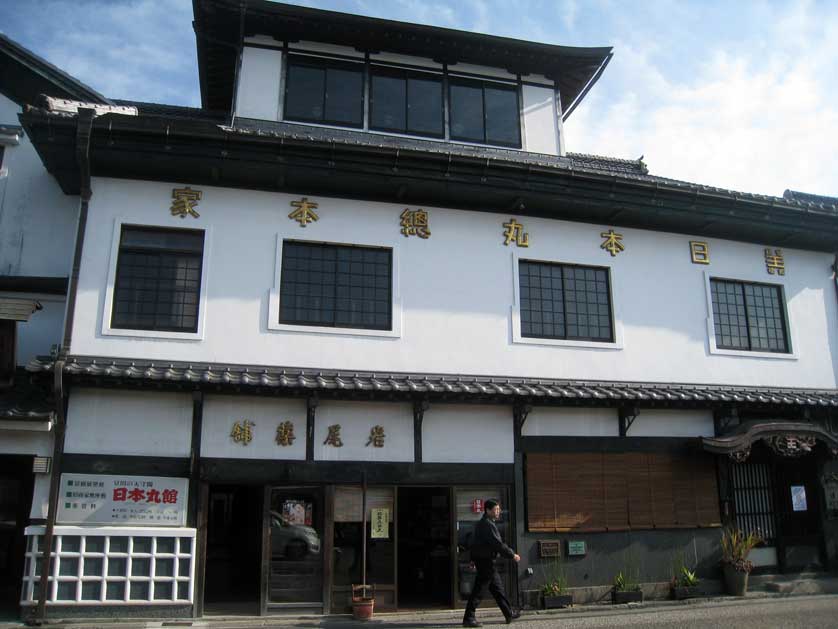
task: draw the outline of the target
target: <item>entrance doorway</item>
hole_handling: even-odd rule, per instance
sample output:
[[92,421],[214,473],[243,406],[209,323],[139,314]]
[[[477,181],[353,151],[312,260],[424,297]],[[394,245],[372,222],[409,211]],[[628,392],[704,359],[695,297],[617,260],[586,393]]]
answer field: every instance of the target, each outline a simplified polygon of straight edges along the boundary
[[399,524],[398,545],[398,608],[448,607],[453,606],[452,593],[453,566],[451,533],[452,527],[451,489],[447,487],[400,487],[398,491],[397,520]]
[[209,492],[207,532],[205,600],[204,611],[208,614],[238,614],[255,615],[259,614],[261,564],[262,518],[264,491],[262,487],[238,486],[211,486]]
[[18,615],[24,561],[25,539],[23,532],[28,520],[31,503],[33,483],[32,466],[32,457],[18,456],[1,456],[0,461],[0,620],[16,619]]

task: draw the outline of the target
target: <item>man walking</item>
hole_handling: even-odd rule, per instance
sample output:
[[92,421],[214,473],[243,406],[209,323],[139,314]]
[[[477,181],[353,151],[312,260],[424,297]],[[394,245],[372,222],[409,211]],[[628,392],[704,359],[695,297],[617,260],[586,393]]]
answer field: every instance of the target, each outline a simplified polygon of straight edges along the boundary
[[494,559],[500,555],[508,559],[513,559],[516,563],[520,561],[520,556],[503,542],[494,521],[500,519],[501,506],[495,500],[485,500],[484,516],[478,523],[475,530],[474,541],[471,548],[471,557],[477,569],[475,582],[467,604],[463,620],[463,627],[480,627],[481,623],[476,620],[475,611],[481,600],[482,588],[488,584],[489,589],[508,624],[520,616],[520,612],[513,610],[505,594],[502,581],[494,565]]

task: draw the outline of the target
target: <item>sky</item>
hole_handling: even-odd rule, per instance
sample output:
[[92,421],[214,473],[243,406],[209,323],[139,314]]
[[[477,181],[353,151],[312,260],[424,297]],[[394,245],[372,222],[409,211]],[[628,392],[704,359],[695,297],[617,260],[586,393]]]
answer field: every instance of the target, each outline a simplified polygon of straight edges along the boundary
[[[736,190],[779,196],[787,189],[838,197],[838,3],[833,0],[698,0],[393,0],[295,0],[294,4],[562,45],[614,47],[614,56],[602,77],[565,124],[567,151],[634,159],[642,155],[652,174]],[[200,107],[191,0],[1,0],[0,31],[108,97]]]

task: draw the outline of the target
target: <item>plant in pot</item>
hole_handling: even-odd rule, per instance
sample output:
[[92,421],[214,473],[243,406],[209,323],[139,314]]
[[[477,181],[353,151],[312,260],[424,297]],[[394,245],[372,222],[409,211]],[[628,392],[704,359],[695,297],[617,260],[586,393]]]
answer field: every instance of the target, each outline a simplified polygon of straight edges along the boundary
[[618,572],[614,579],[612,593],[612,604],[623,604],[643,601],[643,593],[637,580],[630,570]]
[[352,585],[352,605],[353,617],[357,620],[370,620],[373,616],[375,596],[375,585],[369,585],[364,584],[360,585]]
[[747,591],[748,576],[754,565],[748,560],[748,555],[753,548],[764,540],[757,532],[746,533],[734,527],[728,527],[723,530],[721,538],[722,564],[727,592],[732,595],[744,597]]
[[544,609],[564,608],[572,605],[573,601],[572,594],[566,593],[567,585],[567,578],[565,568],[560,557],[556,557],[553,562],[549,565],[545,581],[541,589]]
[[700,595],[699,580],[695,572],[690,570],[686,565],[681,564],[672,579],[671,584],[671,589],[672,597],[677,600],[682,600],[694,597]]

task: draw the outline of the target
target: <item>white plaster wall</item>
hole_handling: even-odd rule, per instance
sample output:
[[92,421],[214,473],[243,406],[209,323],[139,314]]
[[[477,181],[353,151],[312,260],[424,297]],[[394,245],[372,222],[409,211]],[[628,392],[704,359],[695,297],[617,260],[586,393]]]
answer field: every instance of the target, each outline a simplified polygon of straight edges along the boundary
[[[37,356],[49,355],[53,345],[61,344],[65,310],[65,300],[64,296],[40,295],[32,295],[42,305],[42,309],[33,313],[28,322],[17,322],[17,365],[25,365]],[[22,298],[21,294],[6,293],[6,295]]]
[[324,54],[333,54],[364,59],[364,53],[357,50],[353,47],[310,41],[300,41],[298,42],[289,42],[289,49],[294,50]]
[[69,453],[139,455],[165,457],[186,457],[190,454],[192,407],[191,395],[182,393],[161,393],[95,389],[74,389],[69,398],[65,451]]
[[523,426],[522,436],[583,436],[604,437],[619,436],[618,414],[616,409],[610,408],[558,408],[534,407]]
[[628,437],[714,437],[714,424],[712,412],[705,410],[672,410],[668,409],[654,410],[641,409],[628,431]]
[[514,459],[514,431],[511,407],[491,405],[432,405],[424,414],[422,430],[422,462],[459,463],[512,463]]
[[[321,401],[316,411],[314,442],[314,460],[337,461],[373,461],[412,462],[414,458],[413,415],[412,407],[408,404]],[[369,438],[371,429],[377,425],[382,426],[386,435],[384,447],[379,448],[366,444]],[[324,443],[328,435],[328,426],[339,424],[341,428],[340,433],[343,446],[338,448]]]
[[[511,216],[428,207],[431,238],[406,238],[399,233],[399,216],[406,206],[308,195],[318,205],[319,220],[303,228],[288,218],[291,203],[304,195],[192,186],[203,191],[199,219],[171,217],[169,209],[173,184],[94,178],[71,349],[74,354],[167,360],[344,369],[353,371],[412,372],[600,380],[701,383],[835,388],[838,321],[829,254],[785,249],[786,275],[767,275],[762,245],[710,239],[710,267],[690,263],[689,236],[618,227],[626,250],[614,258],[599,246],[607,226],[517,216],[530,236],[528,249],[503,246],[503,225]],[[116,218],[143,224],[212,229],[207,271],[206,331],[203,340],[170,340],[108,336],[101,334],[105,287],[110,264],[111,239]],[[356,336],[349,330],[323,329],[317,332],[267,329],[269,296],[276,282],[276,238],[392,247],[398,258],[403,319],[400,337]],[[612,297],[624,338],[620,349],[512,343],[513,251],[521,258],[607,267],[613,270]],[[755,357],[711,354],[708,346],[705,270],[717,277],[751,279],[783,285],[796,356]]]
[[[307,415],[305,401],[299,400],[214,395],[205,397],[203,412],[201,451],[202,457],[279,460],[305,460],[306,450],[306,429]],[[235,422],[252,421],[253,440],[247,445],[233,441],[231,434]],[[294,424],[294,434],[296,438],[291,446],[281,446],[275,441],[278,425],[289,420]]]
[[254,118],[274,121],[278,119],[280,92],[280,78],[282,58],[282,51],[246,46],[243,51],[242,62],[236,100],[236,116],[241,117]]
[[42,431],[12,430],[0,430],[0,454],[30,455],[33,456],[52,456],[53,442],[51,432]]
[[[49,277],[68,276],[71,268],[78,212],[79,197],[64,195],[54,178],[48,174],[28,138],[23,136],[17,146],[6,146],[0,177],[0,275],[44,276]],[[20,126],[18,115],[22,109],[0,93],[0,124]]]
[[552,87],[540,87],[528,85],[522,85],[523,104],[524,134],[525,143],[523,148],[527,151],[555,155],[559,155],[555,92]]
[[29,517],[35,519],[44,519],[48,516],[49,495],[51,476],[48,474],[36,474],[34,477],[33,498]]

